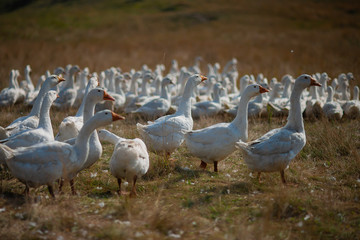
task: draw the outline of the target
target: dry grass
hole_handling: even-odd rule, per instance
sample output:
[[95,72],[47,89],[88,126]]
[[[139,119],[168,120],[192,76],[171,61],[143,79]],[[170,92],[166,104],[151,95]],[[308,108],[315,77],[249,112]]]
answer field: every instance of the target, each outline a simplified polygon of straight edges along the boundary
[[[252,178],[238,151],[219,164],[219,174],[198,169],[199,160],[191,156],[183,146],[174,153],[175,163],[170,164],[154,154],[150,155],[151,164],[149,172],[138,182],[139,197],[135,199],[119,198],[115,193],[117,186],[115,179],[108,173],[108,163],[113,147],[105,143],[103,157],[91,168],[80,173],[76,181],[79,196],[71,196],[67,185],[64,194],[53,200],[49,199],[46,187],[32,190],[33,202],[26,202],[22,195],[23,185],[6,173],[1,172],[0,219],[0,239],[62,239],[119,239],[169,239],[180,236],[184,239],[360,239],[359,171],[360,121],[346,119],[339,122],[319,121],[305,123],[308,143],[286,171],[290,186],[282,186],[278,173],[263,174],[263,184]],[[238,57],[240,74],[262,72],[268,77],[281,77],[284,73],[298,74],[327,71],[332,78],[343,72],[353,71],[358,85],[360,44],[359,18],[360,4],[354,1],[264,1],[260,3],[251,1],[162,1],[73,1],[52,4],[56,1],[42,0],[12,12],[0,14],[0,87],[6,87],[10,68],[23,69],[27,63],[32,65],[34,80],[47,69],[71,63],[99,71],[114,65],[125,69],[138,68],[145,63],[152,67],[159,63],[169,64],[172,58],[178,59],[180,65],[190,65],[195,56],[202,55],[207,63],[219,61],[222,65],[232,57]],[[273,118],[270,125],[265,119],[250,119],[249,124],[249,138],[253,139],[286,122],[286,118]],[[136,119],[128,117],[124,122],[114,124],[110,130],[127,138],[139,137],[135,127]],[[1,110],[0,125],[5,126],[19,116],[30,112],[26,107],[17,106]],[[198,129],[219,122],[232,120],[227,115],[196,122],[194,128]],[[55,132],[65,114],[52,110],[51,115]],[[73,115],[77,110],[73,109],[65,115]]]

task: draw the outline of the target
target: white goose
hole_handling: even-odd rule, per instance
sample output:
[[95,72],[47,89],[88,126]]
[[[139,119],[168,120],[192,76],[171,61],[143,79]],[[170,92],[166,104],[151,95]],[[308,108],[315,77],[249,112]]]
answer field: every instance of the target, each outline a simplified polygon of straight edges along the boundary
[[13,106],[18,100],[20,98],[20,94],[17,82],[16,81],[16,74],[17,76],[16,70],[11,70],[10,72],[9,83],[9,87],[7,88],[2,89],[0,93],[0,107],[4,107]]
[[184,90],[183,97],[177,110],[174,114],[165,116],[162,117],[153,122],[149,122],[149,125],[143,125],[137,122],[137,129],[147,146],[151,151],[158,152],[162,152],[169,156],[175,149],[179,147],[184,140],[184,133],[192,129],[193,125],[193,120],[191,116],[191,102],[190,100],[193,89],[199,84],[207,79],[207,78],[199,74],[195,74],[189,78],[187,82]]
[[[75,116],[69,116],[63,119],[59,126],[59,130],[58,133],[55,138],[58,141],[62,141],[62,142],[72,138],[75,138],[78,134],[84,123],[83,118],[84,110],[87,99],[91,99],[86,97],[90,92],[91,90],[96,88],[98,84],[98,82],[96,78],[91,78],[88,83],[86,87],[85,96]],[[108,96],[104,93],[104,98],[105,100]],[[101,91],[103,90],[98,90]]]
[[170,78],[169,77],[165,77],[162,81],[161,86],[161,93],[160,97],[158,97],[146,103],[136,110],[131,113],[137,114],[141,114],[140,115],[145,117],[148,119],[152,119],[160,117],[166,114],[170,108],[171,104],[171,96],[168,89],[168,85],[173,84],[174,84]]
[[343,106],[344,112],[347,117],[355,119],[360,118],[360,110],[359,91],[359,87],[357,86],[355,86],[353,92],[353,100],[349,101]]
[[302,92],[304,89],[310,86],[321,86],[316,80],[309,75],[303,74],[296,79],[294,88],[291,94],[290,101],[291,106],[290,109],[287,123],[284,127],[271,130],[261,137],[253,141],[247,143],[240,141],[236,143],[236,147],[239,148],[244,155],[245,162],[251,171],[258,171],[258,178],[260,182],[260,172],[267,172],[280,171],[283,184],[286,183],[284,171],[289,165],[291,160],[298,154],[305,145],[306,141],[305,131],[303,121],[300,100]]
[[216,83],[213,87],[213,101],[204,101],[196,103],[191,107],[192,116],[195,120],[201,117],[210,117],[214,116],[218,114],[222,108],[220,100],[220,92],[223,88],[224,89],[220,83]]
[[80,68],[76,65],[70,68],[66,85],[60,90],[59,94],[59,98],[55,101],[54,106],[59,109],[67,109],[72,107],[76,99],[76,97],[77,91],[75,87],[74,76],[76,73],[80,71]]
[[247,87],[243,93],[240,101],[236,118],[231,123],[219,123],[202,129],[190,131],[185,134],[185,139],[186,145],[191,154],[201,159],[200,167],[205,169],[207,165],[213,163],[214,165],[214,171],[217,172],[217,166],[218,162],[224,159],[229,155],[236,150],[234,143],[240,139],[243,141],[247,141],[248,133],[248,105],[249,101],[252,97],[262,93],[268,92],[268,90],[256,84]]
[[339,102],[333,100],[334,94],[334,92],[331,86],[328,86],[327,91],[328,91],[328,95],[327,100],[323,107],[323,111],[325,115],[328,119],[339,120],[342,118],[343,114],[343,110]]
[[76,139],[76,143],[72,145],[66,143],[55,141],[47,142],[34,145],[29,147],[25,147],[16,149],[12,149],[4,145],[0,144],[0,160],[5,161],[13,176],[17,178],[26,185],[25,194],[28,195],[30,186],[35,188],[46,184],[52,197],[55,197],[53,190],[53,182],[61,178],[68,180],[72,183],[72,180],[87,158],[90,146],[89,141],[90,136],[95,129],[109,124],[117,120],[124,119],[124,118],[108,110],[97,112],[95,116],[84,125]]
[[25,102],[26,105],[33,106],[37,96],[38,96],[40,90],[42,85],[45,81],[46,79],[45,75],[41,75],[38,80],[38,81],[34,90],[27,93],[26,97]]
[[133,182],[132,189],[130,195],[131,197],[136,196],[136,186],[135,186],[137,179],[144,175],[148,171],[149,167],[149,155],[145,144],[142,140],[138,138],[132,139],[128,139],[122,138],[104,129],[98,131],[99,138],[104,141],[109,142],[115,145],[113,153],[110,160],[110,171],[113,176],[117,179],[119,188],[118,192],[121,196],[121,183],[122,179],[126,179],[129,182]]
[[50,118],[50,108],[55,99],[58,97],[57,92],[51,89],[45,96],[41,107],[39,124],[37,128],[33,129],[26,130],[18,133],[6,139],[0,140],[0,142],[9,147],[13,149],[20,147],[27,147],[38,143],[50,141],[54,141],[53,130]]
[[26,65],[24,72],[25,78],[26,79],[20,82],[20,87],[25,90],[26,94],[30,92],[34,91],[34,88],[35,89],[30,77],[31,69],[30,65]]
[[6,138],[11,136],[19,132],[23,131],[27,129],[33,129],[37,127],[39,122],[39,116],[42,102],[45,95],[50,89],[54,87],[59,83],[66,80],[61,77],[54,75],[49,76],[42,85],[38,95],[36,99],[32,109],[28,115],[26,116],[20,117],[13,121],[10,125],[5,128],[0,127],[0,139]]

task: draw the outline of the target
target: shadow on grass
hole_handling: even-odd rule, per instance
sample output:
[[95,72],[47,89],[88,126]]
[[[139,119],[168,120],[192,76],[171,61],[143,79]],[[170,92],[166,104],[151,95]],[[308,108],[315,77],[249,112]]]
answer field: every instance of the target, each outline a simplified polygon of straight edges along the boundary
[[20,194],[8,191],[3,191],[5,192],[1,192],[0,197],[4,199],[7,202],[5,203],[14,207],[16,207],[24,205],[26,202],[25,198],[23,194]]
[[114,195],[111,191],[107,190],[109,191],[99,192],[93,192],[86,195],[90,198],[103,199],[107,199],[113,197]]

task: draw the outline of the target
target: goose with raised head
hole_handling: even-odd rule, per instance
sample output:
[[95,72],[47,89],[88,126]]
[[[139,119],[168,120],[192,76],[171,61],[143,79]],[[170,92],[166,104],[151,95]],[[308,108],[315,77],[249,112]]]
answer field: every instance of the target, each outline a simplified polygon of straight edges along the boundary
[[189,78],[187,82],[184,90],[183,97],[177,110],[174,114],[165,116],[159,118],[153,122],[148,122],[148,125],[143,125],[137,122],[137,129],[148,148],[149,149],[154,152],[160,152],[164,153],[168,156],[177,148],[181,145],[184,140],[184,136],[185,132],[191,130],[193,127],[193,120],[191,114],[191,96],[193,89],[199,84],[207,79],[207,78],[199,74],[195,74]]
[[60,90],[59,94],[59,98],[54,102],[54,106],[59,109],[68,109],[72,107],[76,99],[77,90],[75,87],[75,74],[80,71],[80,68],[76,65],[71,67],[68,74],[68,78],[65,86]]
[[[88,83],[86,87],[86,91],[85,96],[75,116],[69,116],[63,119],[59,126],[58,134],[56,135],[55,139],[58,141],[62,141],[62,142],[72,138],[75,138],[78,134],[84,123],[83,118],[84,110],[87,99],[91,99],[86,97],[90,92],[92,90],[96,88],[98,84],[98,82],[96,78],[91,78]],[[102,92],[97,94],[99,95],[103,94],[104,97],[100,100],[106,99],[108,98],[107,94],[103,92],[102,88],[101,90],[97,90]]]
[[170,78],[169,77],[165,77],[162,81],[161,86],[161,93],[160,97],[156,97],[156,98],[146,103],[136,110],[131,113],[142,115],[140,116],[142,116],[148,119],[152,119],[160,117],[166,114],[170,108],[171,104],[171,96],[169,92],[168,87],[170,84],[174,84]]
[[238,108],[238,112],[234,120],[229,123],[220,123],[198,130],[189,131],[184,135],[185,139],[186,145],[191,154],[201,159],[200,167],[204,169],[206,168],[207,164],[214,164],[214,171],[217,172],[218,170],[217,166],[218,162],[224,159],[229,155],[236,150],[234,143],[240,139],[243,141],[247,141],[248,133],[248,104],[250,99],[255,96],[262,93],[268,92],[268,90],[256,84],[247,87],[243,93]]
[[26,65],[24,72],[25,80],[24,80],[20,82],[20,86],[26,93],[27,95],[30,92],[34,91],[35,88],[31,80],[30,73],[31,73],[31,69],[30,65]]
[[33,106],[37,96],[38,96],[40,90],[42,85],[45,81],[46,80],[46,76],[45,75],[41,75],[38,80],[36,86],[34,90],[27,93],[25,101],[25,104],[29,106]]
[[247,143],[243,141],[238,141],[235,146],[240,149],[244,156],[245,162],[250,170],[258,172],[258,179],[260,182],[260,176],[261,172],[270,172],[279,171],[281,174],[282,183],[286,183],[284,170],[288,167],[291,161],[301,150],[305,146],[306,138],[302,114],[300,99],[304,89],[310,86],[321,86],[316,80],[309,75],[303,74],[296,79],[293,90],[290,97],[290,109],[287,123],[284,127],[271,130],[261,137],[253,141]]
[[18,100],[21,96],[21,95],[19,91],[18,85],[16,81],[16,75],[17,77],[16,69],[15,71],[14,69],[10,71],[9,82],[9,87],[7,88],[2,89],[0,93],[0,107],[4,107],[13,106]]
[[50,108],[55,99],[58,97],[57,92],[53,90],[51,90],[45,94],[41,108],[39,123],[37,128],[23,131],[11,136],[11,137],[1,140],[0,142],[9,147],[13,149],[21,147],[27,147],[38,143],[50,141],[54,140],[53,130],[50,118]]
[[42,85],[31,111],[27,116],[20,117],[13,121],[10,125],[5,128],[0,127],[0,139],[6,138],[11,136],[19,132],[29,129],[33,129],[37,127],[39,122],[39,116],[42,102],[46,93],[52,88],[56,86],[56,85],[61,82],[66,80],[56,75],[52,75],[48,77]]
[[76,139],[76,142],[73,146],[67,143],[55,141],[41,143],[28,147],[24,147],[16,149],[12,149],[0,143],[0,161],[5,161],[13,176],[20,180],[26,186],[25,190],[25,194],[28,195],[30,186],[35,188],[46,184],[52,197],[55,197],[53,190],[53,182],[61,178],[68,180],[72,183],[74,178],[84,163],[89,153],[89,138],[93,131],[97,128],[105,126],[117,120],[124,119],[124,118],[108,110],[105,110],[98,113],[88,121],[84,125]]
[[360,118],[360,109],[359,92],[359,88],[358,86],[354,86],[353,93],[353,100],[346,102],[347,103],[343,106],[344,112],[344,114],[349,118],[355,119]]
[[110,172],[117,180],[119,188],[118,192],[121,196],[121,185],[122,179],[126,179],[128,182],[132,182],[132,189],[130,194],[131,198],[137,195],[135,186],[137,179],[144,175],[148,171],[149,167],[149,155],[145,144],[142,140],[138,138],[132,139],[128,139],[122,138],[104,129],[100,129],[98,133],[100,140],[109,142],[115,145],[114,150],[110,159]]
[[152,74],[150,73],[146,73],[148,74],[143,75],[141,88],[142,90],[140,94],[138,96],[134,97],[130,103],[126,105],[125,109],[125,113],[130,113],[133,111],[134,111],[148,101],[149,101],[149,91],[148,84],[153,78]]
[[[101,101],[105,100],[114,101],[114,99],[103,89],[99,88],[95,88],[90,91],[86,96],[84,100],[85,102],[83,113],[83,123],[85,123],[94,116],[95,108],[96,104]],[[93,131],[90,137],[89,142],[90,146],[89,153],[85,161],[81,167],[77,171],[79,172],[84,169],[91,167],[97,160],[99,160],[102,154],[102,146],[99,140],[98,136],[97,131]],[[64,142],[74,145],[76,142],[76,138],[70,138]],[[62,190],[63,180],[61,180],[59,187],[60,192]],[[72,182],[72,189],[74,195],[75,193],[75,187],[73,186],[74,180]]]
[[191,107],[192,116],[195,120],[201,117],[211,117],[216,115],[220,112],[222,108],[220,100],[220,92],[223,88],[221,84],[220,83],[216,83],[213,87],[213,101],[204,101],[196,103]]
[[80,107],[81,104],[86,92],[86,88],[88,83],[88,77],[90,73],[89,69],[90,68],[86,67],[80,72],[79,77],[79,79],[77,89],[76,98],[73,104],[73,107],[77,108]]
[[323,107],[323,111],[325,115],[328,119],[336,120],[340,120],[342,118],[343,114],[343,110],[339,102],[333,100],[334,94],[334,92],[331,86],[328,86],[327,90],[328,94],[327,100]]

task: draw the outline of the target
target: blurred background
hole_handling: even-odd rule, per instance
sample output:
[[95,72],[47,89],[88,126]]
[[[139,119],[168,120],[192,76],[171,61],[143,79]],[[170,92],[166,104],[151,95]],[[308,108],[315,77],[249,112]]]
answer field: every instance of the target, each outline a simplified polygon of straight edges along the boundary
[[233,57],[238,58],[238,68],[240,75],[262,73],[267,77],[280,77],[287,73],[297,76],[302,73],[327,72],[331,78],[342,72],[353,72],[357,83],[360,72],[360,1],[312,0],[275,0],[271,1],[259,0],[229,0],[225,1],[205,0],[188,1],[184,0],[74,0],[70,1],[52,0],[1,0],[0,8],[0,88],[7,86],[9,73],[12,68],[19,69],[22,74],[25,65],[30,64],[32,69],[32,76],[36,79],[48,69],[52,72],[55,67],[70,64],[77,64],[82,68],[87,66],[92,71],[99,71],[114,65],[127,71],[133,68],[139,69],[145,63],[151,68],[160,63],[170,66],[171,59],[177,59],[180,66],[192,64],[196,56],[202,56],[204,60],[201,70],[206,74],[206,63],[220,62],[221,67]]

